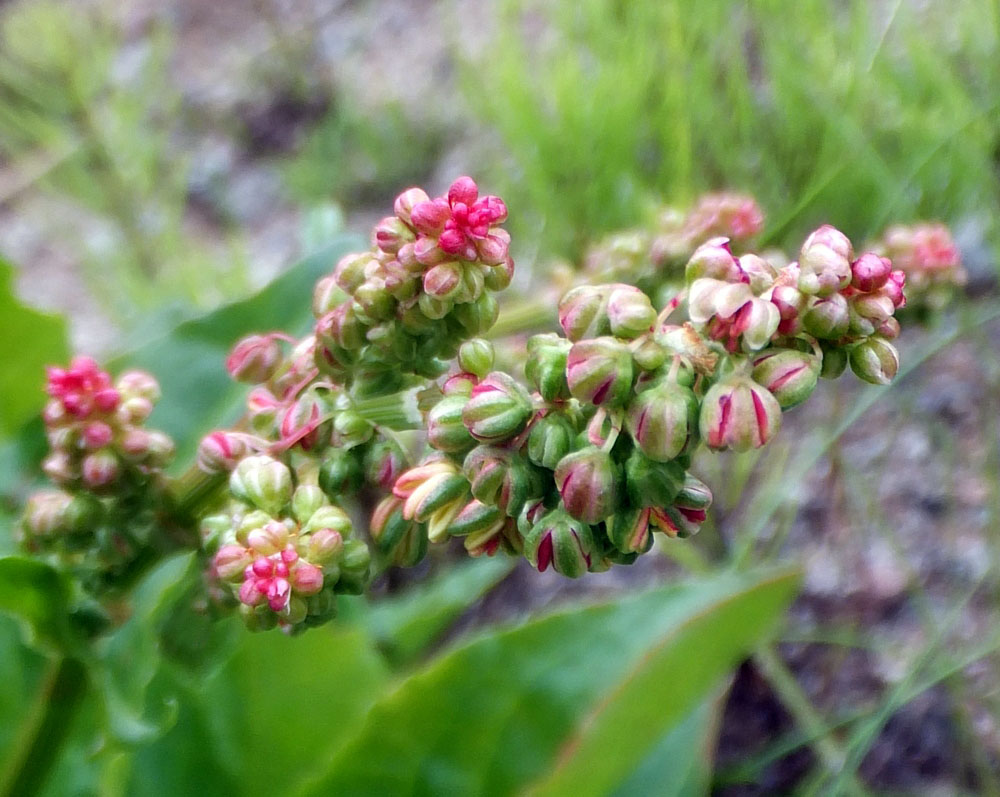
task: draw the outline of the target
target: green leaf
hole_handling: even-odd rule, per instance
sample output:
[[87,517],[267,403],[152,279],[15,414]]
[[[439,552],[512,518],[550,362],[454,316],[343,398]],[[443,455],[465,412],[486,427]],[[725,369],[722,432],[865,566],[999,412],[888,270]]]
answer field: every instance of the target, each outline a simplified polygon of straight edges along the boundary
[[0,437],[4,437],[16,431],[34,414],[40,411],[44,403],[45,365],[66,362],[68,356],[65,321],[60,317],[29,308],[20,302],[14,293],[13,277],[14,269],[8,262],[0,259],[0,338],[10,354],[0,359]]
[[330,272],[338,259],[349,250],[366,248],[362,241],[352,236],[342,236],[328,248],[305,259],[285,272],[254,296],[225,306],[198,318],[183,322],[171,331],[114,360],[110,365],[114,372],[127,368],[142,368],[154,374],[161,384],[163,396],[149,422],[150,427],[162,429],[173,437],[178,449],[177,468],[188,464],[202,436],[212,429],[233,421],[239,414],[246,387],[232,382],[225,368],[225,360],[231,348],[239,338],[255,332],[284,331],[294,335],[304,332],[312,321],[311,307],[313,286],[320,277]]
[[[650,648],[643,657],[583,721],[578,732],[565,743],[554,770],[542,780],[534,793],[541,795],[603,795],[623,780],[642,760],[654,740],[676,724],[706,692],[770,631],[793,596],[795,581],[779,580],[758,584],[752,591],[735,591],[682,622]],[[642,728],[642,733],[622,732]]]
[[709,698],[704,700],[671,728],[652,748],[645,759],[613,793],[613,797],[642,797],[653,794],[663,797],[698,797],[709,793],[713,771],[714,752],[724,699],[729,687],[729,679],[725,679],[725,688],[717,688]]
[[362,629],[335,627],[331,629],[315,629],[292,639],[276,631],[246,636],[238,651],[216,674],[205,680],[202,692],[207,723],[217,750],[217,757],[241,784],[240,793],[250,795],[273,795],[279,783],[282,790],[292,790],[327,761],[353,732],[388,681],[388,669]]
[[[374,705],[358,734],[332,759],[324,777],[310,785],[309,794],[409,793],[510,794],[551,771],[562,747],[570,742],[590,750],[591,739],[611,737],[602,707],[620,718],[633,708],[633,684],[654,682],[648,667],[655,666],[663,683],[653,683],[655,699],[649,700],[653,734],[627,724],[616,727],[625,740],[610,739],[615,751],[627,744],[636,748],[624,754],[625,771],[604,752],[586,766],[609,788],[622,781],[666,731],[692,709],[733,663],[764,635],[793,596],[799,578],[785,569],[740,574],[728,573],[640,594],[609,603],[555,614],[513,629],[490,633],[431,662]],[[562,754],[563,761],[573,757],[575,746]],[[670,664],[673,669],[664,676],[660,664]],[[557,777],[573,781],[559,768]],[[666,718],[661,720],[654,708],[662,709]],[[702,679],[693,673],[711,673]]]
[[0,609],[22,621],[29,633],[29,641],[53,651],[68,651],[75,643],[68,620],[68,593],[64,578],[52,567],[42,561],[16,556],[0,557]]
[[415,660],[476,600],[502,580],[514,567],[517,561],[504,557],[473,559],[467,563],[450,569],[442,575],[401,595],[373,604],[364,618],[364,622],[390,660],[398,666]]

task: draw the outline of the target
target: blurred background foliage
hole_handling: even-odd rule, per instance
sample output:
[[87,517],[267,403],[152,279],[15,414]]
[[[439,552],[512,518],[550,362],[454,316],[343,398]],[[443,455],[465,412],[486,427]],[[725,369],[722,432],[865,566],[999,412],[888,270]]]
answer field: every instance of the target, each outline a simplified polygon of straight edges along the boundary
[[[88,664],[82,711],[51,738],[69,742],[46,787],[49,794],[405,793],[698,794],[924,792],[1000,794],[998,619],[1000,484],[1000,380],[994,287],[998,208],[1000,8],[990,0],[948,2],[596,0],[370,0],[359,2],[21,0],[0,5],[0,250],[16,267],[0,271],[0,332],[17,354],[0,360],[0,554],[12,550],[11,519],[38,466],[41,365],[82,348],[153,368],[165,387],[157,424],[176,432],[182,453],[234,408],[240,393],[221,378],[226,345],[247,330],[304,324],[311,284],[348,245],[411,183],[438,190],[463,171],[509,202],[517,263],[540,280],[551,257],[575,258],[603,234],[648,219],[663,201],[685,204],[707,189],[738,188],[754,194],[768,213],[765,242],[791,248],[816,224],[830,221],[861,241],[893,222],[938,217],[954,227],[973,278],[969,295],[933,327],[906,333],[903,379],[891,389],[829,390],[767,452],[698,463],[717,490],[717,511],[695,544],[665,547],[655,565],[568,584],[493,561],[468,562],[442,550],[414,574],[386,573],[371,598],[342,600],[342,622],[297,639],[250,635],[189,610],[176,586],[189,561],[169,561],[140,586],[134,614]],[[0,578],[0,609],[32,609],[33,627],[0,616],[0,793],[30,786],[5,777],[41,751],[23,747],[63,671],[45,650],[45,621],[60,593],[43,573],[13,570]],[[787,560],[805,570],[803,591],[784,624],[778,622],[798,582]]]

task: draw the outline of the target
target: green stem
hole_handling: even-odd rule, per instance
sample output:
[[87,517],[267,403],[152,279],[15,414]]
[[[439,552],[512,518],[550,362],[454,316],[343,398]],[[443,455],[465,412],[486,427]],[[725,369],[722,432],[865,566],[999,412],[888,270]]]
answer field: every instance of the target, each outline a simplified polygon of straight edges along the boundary
[[387,396],[356,400],[353,405],[353,409],[366,420],[377,425],[400,431],[423,428],[423,418],[417,406],[416,392],[413,388],[405,391]]
[[497,339],[521,333],[541,331],[555,327],[556,317],[556,308],[551,304],[526,300],[506,304],[502,309],[498,320],[485,336],[490,339]]
[[7,765],[0,787],[0,797],[29,797],[40,792],[58,757],[73,725],[73,720],[85,697],[88,687],[86,668],[80,660],[70,657],[64,657],[53,664],[42,687],[37,694],[34,707],[20,739]]
[[[760,648],[754,655],[754,661],[777,694],[782,703],[791,714],[804,735],[815,740],[813,746],[824,768],[834,777],[843,770],[847,755],[826,730],[826,724],[778,653],[774,646],[768,645]],[[864,788],[854,775],[849,778],[848,789],[850,793],[864,793]]]

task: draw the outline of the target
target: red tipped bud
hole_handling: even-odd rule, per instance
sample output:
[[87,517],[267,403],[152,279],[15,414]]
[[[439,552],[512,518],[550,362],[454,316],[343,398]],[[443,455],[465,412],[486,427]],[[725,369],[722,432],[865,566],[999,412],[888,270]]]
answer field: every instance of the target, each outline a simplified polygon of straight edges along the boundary
[[894,346],[886,340],[879,337],[871,337],[854,347],[850,352],[849,359],[852,371],[862,380],[879,385],[888,385],[897,374],[899,366],[899,355]]
[[569,514],[586,523],[598,523],[614,513],[618,508],[619,477],[618,470],[608,453],[594,446],[589,446],[562,458],[555,471],[555,482],[565,507]]
[[749,378],[742,376],[733,376],[712,386],[704,397],[699,420],[701,435],[709,447],[717,450],[730,449],[741,451],[762,447],[778,432],[781,420],[781,408],[776,398],[767,390]]
[[274,337],[267,335],[251,335],[238,342],[231,352],[226,362],[226,368],[234,380],[251,384],[264,383],[274,375],[282,360],[282,352]]
[[634,372],[631,353],[627,345],[613,337],[602,337],[575,343],[568,354],[566,372],[567,384],[572,395],[581,401],[600,406],[618,407],[624,404],[631,395]]
[[796,406],[806,400],[814,390],[818,380],[820,371],[820,361],[815,355],[792,349],[767,349],[764,354],[754,360],[753,380],[768,390],[776,399],[783,410]]

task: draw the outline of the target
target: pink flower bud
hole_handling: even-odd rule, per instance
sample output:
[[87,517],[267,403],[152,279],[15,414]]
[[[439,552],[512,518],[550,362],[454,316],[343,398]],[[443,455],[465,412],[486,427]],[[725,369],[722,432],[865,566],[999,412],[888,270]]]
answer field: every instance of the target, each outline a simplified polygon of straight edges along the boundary
[[247,536],[247,545],[260,555],[267,556],[278,553],[283,550],[288,543],[289,533],[287,526],[279,521],[272,520],[264,526],[250,531]]
[[617,511],[619,499],[619,472],[608,453],[594,446],[589,446],[563,458],[556,468],[554,478],[565,508],[570,515],[586,523],[599,523]]
[[842,337],[847,333],[850,322],[850,309],[846,298],[841,293],[834,293],[824,297],[811,297],[802,318],[803,328],[809,333],[820,339],[836,340]]
[[451,185],[448,192],[448,203],[454,207],[457,203],[461,203],[467,206],[471,206],[475,203],[478,196],[478,187],[472,178],[465,176],[460,176]]
[[58,484],[67,484],[75,480],[79,474],[67,453],[57,450],[48,455],[42,462],[42,470],[50,479]]
[[414,208],[420,203],[430,201],[427,193],[421,188],[415,187],[406,190],[398,195],[394,202],[394,212],[397,218],[407,224],[411,224],[411,215]]
[[312,595],[317,593],[322,589],[324,579],[322,570],[314,565],[304,561],[300,561],[291,571],[291,583],[294,590],[301,595]]
[[812,295],[827,296],[847,286],[852,279],[851,262],[853,255],[853,249],[848,237],[830,225],[823,225],[808,236],[800,252],[799,263],[800,270],[799,289],[804,293]]
[[423,280],[423,289],[427,294],[440,299],[448,299],[453,297],[461,286],[463,271],[461,264],[455,261],[451,261],[432,266],[425,274]]
[[243,339],[236,344],[226,361],[227,369],[234,380],[252,384],[259,384],[265,382],[273,376],[282,361],[282,352],[274,337],[267,335],[252,335]]
[[735,375],[713,385],[704,397],[699,422],[702,437],[710,448],[718,450],[729,449],[743,451],[763,446],[778,432],[781,420],[781,408],[776,398],[766,389],[747,377]]
[[728,238],[718,237],[707,241],[696,249],[689,260],[685,269],[685,278],[689,285],[696,279],[705,278],[735,283],[748,281],[741,269],[738,261],[732,253]]
[[401,220],[393,215],[382,219],[375,227],[372,234],[372,243],[380,250],[388,254],[396,254],[402,245],[415,241],[414,232]]
[[200,469],[209,474],[230,472],[242,458],[250,452],[244,435],[238,433],[223,431],[215,431],[204,437],[199,444],[197,459],[197,463]]
[[95,490],[109,486],[118,479],[121,469],[117,456],[111,450],[105,449],[86,455],[81,464],[81,475],[85,485],[90,489]]
[[868,252],[861,255],[852,265],[852,286],[857,289],[866,293],[874,291],[882,287],[888,279],[892,268],[892,262],[887,258],[881,257],[874,253]]
[[889,278],[883,287],[883,291],[893,302],[896,309],[900,309],[906,306],[906,299],[904,291],[906,280],[906,275],[903,271],[895,270],[890,273]]
[[442,198],[419,202],[412,207],[410,223],[418,232],[430,236],[435,236],[441,234],[445,224],[451,218],[451,209],[447,200]]
[[778,349],[770,348],[754,360],[753,380],[765,388],[777,399],[781,409],[788,409],[802,403],[811,395],[817,383],[820,371],[820,363],[816,355],[792,349]]
[[249,552],[240,545],[225,545],[219,549],[213,561],[215,573],[221,580],[238,580],[243,574],[247,566],[251,564],[252,558]]
[[498,229],[492,231],[486,236],[476,241],[475,245],[478,253],[478,259],[485,265],[495,266],[503,264],[507,259],[509,251],[510,237],[506,230]]
[[617,284],[612,287],[607,303],[607,312],[612,334],[623,338],[632,339],[651,330],[657,315],[647,295],[637,288],[629,285]]
[[85,447],[89,449],[94,449],[101,448],[109,444],[113,437],[113,432],[111,427],[106,423],[102,421],[94,421],[87,424],[83,429],[81,437]]
[[612,337],[606,336],[574,343],[567,356],[566,377],[571,394],[581,401],[595,405],[614,407],[623,405],[632,394],[633,369],[631,352],[626,344]]
[[575,342],[586,338],[593,337],[610,332],[610,323],[607,316],[607,303],[610,293],[608,286],[596,286],[584,285],[572,289],[565,294],[560,301],[558,309],[559,323],[568,339]]
[[343,537],[340,532],[327,528],[322,528],[307,536],[306,554],[310,560],[322,564],[337,559],[343,549]]

